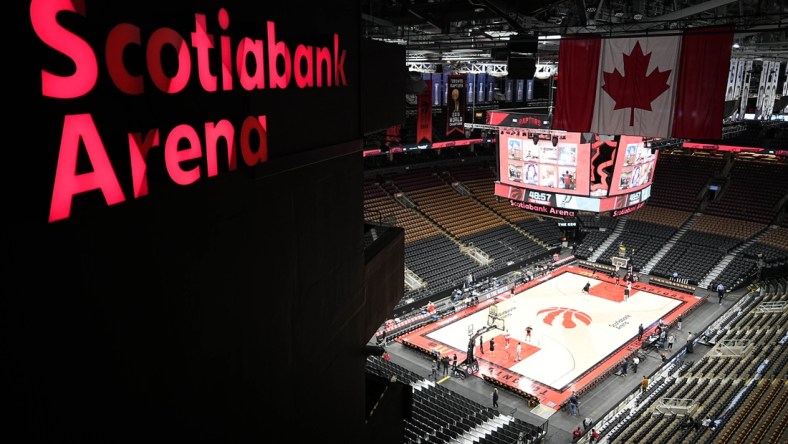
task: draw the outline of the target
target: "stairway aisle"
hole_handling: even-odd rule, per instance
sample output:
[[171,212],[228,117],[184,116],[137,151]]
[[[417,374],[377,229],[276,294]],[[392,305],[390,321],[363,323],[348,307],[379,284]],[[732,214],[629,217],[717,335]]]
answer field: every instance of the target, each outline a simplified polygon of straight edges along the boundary
[[625,226],[628,219],[625,217],[619,218],[615,228],[611,234],[597,249],[592,255],[588,258],[589,262],[596,262],[599,258],[618,238],[623,232]]
[[665,244],[644,266],[641,271],[644,274],[649,274],[654,267],[667,253],[686,232],[693,223],[700,217],[702,213],[696,212],[682,224],[679,228],[668,240]]

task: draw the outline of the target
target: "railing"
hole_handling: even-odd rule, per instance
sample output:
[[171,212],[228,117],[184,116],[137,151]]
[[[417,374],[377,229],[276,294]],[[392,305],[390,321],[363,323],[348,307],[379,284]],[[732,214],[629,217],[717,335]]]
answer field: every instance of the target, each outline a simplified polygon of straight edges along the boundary
[[697,407],[697,404],[694,399],[678,398],[663,398],[657,402],[654,408],[659,413],[670,415],[692,415],[695,407]]
[[404,278],[405,284],[409,290],[416,290],[425,286],[426,286],[426,282],[417,275],[414,272],[407,268],[405,268]]
[[492,261],[488,254],[476,247],[468,246],[459,248],[463,253],[467,255],[476,262],[483,266],[489,265]]

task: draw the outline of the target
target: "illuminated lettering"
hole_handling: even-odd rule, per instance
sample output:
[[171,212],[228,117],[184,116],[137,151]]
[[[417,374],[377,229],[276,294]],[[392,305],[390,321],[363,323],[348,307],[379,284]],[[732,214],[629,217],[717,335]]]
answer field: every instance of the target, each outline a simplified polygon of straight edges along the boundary
[[[112,82],[118,90],[129,95],[143,95],[146,74],[156,88],[168,94],[176,94],[185,90],[189,84],[192,72],[196,71],[199,87],[207,93],[217,92],[221,80],[221,91],[233,90],[233,69],[237,73],[241,87],[246,90],[262,89],[266,88],[264,70],[267,61],[268,88],[285,89],[293,85],[300,88],[348,86],[345,68],[347,50],[341,48],[339,35],[334,33],[331,47],[318,47],[297,43],[293,54],[286,41],[276,41],[276,23],[266,20],[266,41],[241,36],[233,52],[231,36],[219,35],[217,56],[217,36],[208,32],[209,22],[205,14],[195,13],[194,18],[194,29],[186,40],[176,29],[164,27],[153,30],[146,39],[139,26],[129,23],[120,23],[112,27],[106,37],[104,48],[107,71]],[[90,93],[97,83],[99,72],[96,54],[88,42],[60,25],[56,16],[62,12],[76,13],[88,18],[85,3],[66,0],[32,0],[30,10],[31,23],[37,35],[47,46],[69,58],[77,68],[70,75],[58,75],[42,69],[42,96],[70,100]],[[130,46],[143,48],[145,71],[133,74],[126,65]],[[221,8],[217,15],[218,28],[226,32],[230,25],[230,17],[226,9]],[[176,73],[168,75],[161,64],[172,54],[167,48],[174,48]],[[220,58],[220,73],[211,72],[211,57]]]
[[[276,42],[275,37],[275,26],[273,22],[268,22],[267,28],[269,49],[268,51],[269,75],[269,84],[271,88],[286,88],[291,76],[291,57],[290,52],[284,42]],[[280,74],[277,68],[277,60],[280,56],[283,61],[283,66],[284,72]]]
[[[69,100],[89,95],[100,81],[129,96],[142,96],[149,85],[170,96],[196,88],[207,93],[233,90],[236,84],[244,91],[269,89],[343,87],[348,85],[345,69],[347,50],[342,48],[339,34],[330,35],[325,47],[276,39],[276,22],[261,20],[259,30],[266,36],[231,36],[229,11],[220,7],[215,16],[194,12],[193,30],[176,29],[164,26],[153,29],[132,23],[107,23],[78,26],[76,32],[61,25],[58,19],[69,14],[78,14],[83,22],[91,18],[85,1],[57,0],[30,0],[31,27],[44,45],[73,63],[73,70],[64,74],[41,69],[41,97]],[[110,153],[124,155],[123,149],[107,149],[91,113],[75,113],[64,116],[49,215],[50,223],[70,217],[75,197],[88,193],[100,192],[108,206],[124,202],[128,195],[135,199],[147,196],[151,193],[148,175],[150,159],[163,159],[164,166],[153,171],[165,171],[172,183],[185,186],[220,174],[220,158],[228,171],[236,171],[240,157],[246,166],[253,167],[268,161],[267,118],[263,115],[246,116],[240,124],[224,119],[204,122],[185,122],[168,129],[155,128],[123,134],[128,148],[130,179],[118,179],[115,167],[126,164],[110,157]],[[151,150],[162,148],[162,157],[149,155]],[[78,169],[86,158],[90,169],[86,172]],[[86,29],[91,29],[90,39],[76,33]],[[100,58],[106,65],[106,71],[98,67]],[[106,140],[117,140],[118,134],[113,134]],[[105,73],[106,79],[99,79],[100,73]],[[95,32],[107,32],[103,37]]]
[[[65,116],[55,178],[53,194],[50,209],[49,221],[51,222],[69,217],[74,195],[96,190],[101,190],[108,205],[116,204],[125,201],[124,196],[101,139],[92,118],[89,114]],[[77,163],[80,140],[83,141],[93,171],[81,174],[77,174]]]
[[69,0],[33,0],[30,7],[31,23],[35,32],[43,42],[72,60],[77,68],[72,75],[60,76],[42,69],[42,94],[47,97],[66,99],[76,98],[87,94],[95,85],[98,78],[98,65],[95,54],[87,42],[59,25],[55,16],[61,11],[75,12],[86,17],[85,2],[73,2]]
[[[95,191],[102,191],[107,206],[126,201],[126,199],[91,114],[66,115],[63,128],[49,216],[49,223],[70,217],[74,196]],[[235,130],[229,121],[204,123],[204,137],[208,155],[204,165],[196,163],[192,168],[185,168],[184,163],[203,158],[202,141],[197,131],[188,124],[177,125],[167,135],[164,146],[165,167],[170,178],[175,184],[188,185],[202,178],[201,168],[205,168],[208,177],[218,174],[218,140],[223,139],[227,147],[228,171],[236,168],[236,143]],[[148,195],[147,166],[147,157],[151,149],[159,145],[160,129],[150,129],[143,138],[141,133],[129,133],[128,138],[133,193],[134,199]],[[253,167],[268,160],[266,116],[247,116],[240,126],[240,145],[241,157],[247,166]],[[84,146],[93,171],[85,173],[77,173],[77,162],[80,146]]]

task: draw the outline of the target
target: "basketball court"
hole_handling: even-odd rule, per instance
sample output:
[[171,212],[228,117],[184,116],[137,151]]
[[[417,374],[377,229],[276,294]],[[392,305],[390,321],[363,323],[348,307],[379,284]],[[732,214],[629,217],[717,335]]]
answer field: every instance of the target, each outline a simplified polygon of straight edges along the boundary
[[[429,351],[452,355],[456,353],[461,362],[469,352],[469,341],[473,339],[473,357],[478,360],[479,370],[477,375],[492,378],[512,388],[536,396],[540,402],[540,409],[548,408],[548,415],[554,413],[574,390],[580,390],[611,371],[627,356],[640,347],[637,337],[640,323],[646,330],[645,338],[661,319],[668,324],[680,314],[692,308],[699,300],[695,296],[635,282],[629,297],[625,301],[623,280],[618,286],[611,277],[573,266],[565,266],[549,275],[539,278],[517,288],[511,293],[506,293],[441,319],[398,339]],[[526,337],[526,329],[531,326],[531,338]],[[590,289],[587,294],[582,288],[590,282]],[[495,342],[494,352],[490,350],[490,340]],[[520,360],[515,356],[520,343]],[[480,337],[483,342],[483,350],[479,347]]]

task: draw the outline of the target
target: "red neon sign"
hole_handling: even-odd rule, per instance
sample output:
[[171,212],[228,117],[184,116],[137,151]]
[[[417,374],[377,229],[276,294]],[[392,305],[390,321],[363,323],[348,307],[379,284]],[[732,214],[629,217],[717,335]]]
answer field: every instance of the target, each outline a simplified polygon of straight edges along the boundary
[[[276,23],[264,21],[265,40],[247,36],[233,38],[208,32],[210,24],[206,15],[194,13],[194,30],[187,35],[166,26],[144,33],[141,27],[131,23],[119,23],[111,27],[101,44],[108,78],[117,90],[129,96],[145,95],[147,84],[168,95],[178,94],[197,84],[202,92],[232,91],[236,87],[249,91],[268,89],[346,87],[345,63],[348,52],[340,47],[339,35],[334,32],[332,45],[322,47],[300,44],[293,47],[277,39]],[[144,132],[127,132],[129,162],[134,199],[148,195],[147,160],[152,148],[161,147],[167,175],[177,185],[190,185],[201,179],[219,174],[219,155],[227,155],[227,171],[236,170],[238,153],[246,166],[251,167],[268,161],[267,120],[266,115],[250,115],[237,122],[220,119],[193,124],[183,123],[168,129],[152,128]],[[92,115],[82,111],[64,116],[48,222],[70,218],[74,197],[83,193],[101,191],[107,206],[124,202],[126,198],[111,159]],[[31,0],[30,11],[32,28],[43,43],[72,62],[76,68],[66,76],[41,69],[41,95],[50,99],[73,100],[90,94],[99,82],[100,67],[95,46],[57,21],[60,14],[78,14],[83,20],[90,18],[85,2],[66,0]],[[218,11],[214,26],[224,33],[230,29],[230,14],[223,8]],[[78,173],[77,163],[82,147],[92,170]],[[140,60],[133,60],[145,69],[130,70],[126,58],[136,54]],[[211,59],[221,60],[219,72],[211,72]],[[163,60],[172,62],[175,70],[165,70]],[[193,71],[200,82],[190,82]],[[227,148],[220,154],[220,146]]]

